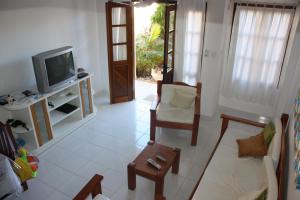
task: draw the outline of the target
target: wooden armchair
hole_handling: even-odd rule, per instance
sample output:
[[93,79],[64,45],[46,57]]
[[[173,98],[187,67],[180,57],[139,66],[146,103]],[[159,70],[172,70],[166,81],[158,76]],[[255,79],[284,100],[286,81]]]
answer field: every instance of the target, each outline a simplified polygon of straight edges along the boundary
[[[157,96],[151,106],[150,111],[151,122],[150,127],[150,140],[155,141],[155,133],[156,127],[174,128],[177,129],[191,130],[192,134],[191,145],[195,146],[197,143],[198,132],[200,116],[201,94],[201,83],[197,83],[197,86],[191,86],[182,82],[175,82],[172,84],[162,84],[162,81],[157,81]],[[191,94],[195,95],[195,99],[194,104],[190,109],[177,108],[173,107],[168,104],[173,96],[175,89],[184,90],[188,91]]]
[[101,181],[103,180],[103,176],[97,174],[92,177],[92,178],[81,190],[75,197],[73,200],[83,200],[87,199],[90,194],[92,195],[92,198],[95,198],[97,195],[102,194]]
[[[8,157],[12,160],[15,160],[17,152],[17,144],[13,136],[11,129],[9,125],[6,125],[0,122],[0,153]],[[29,188],[28,187],[26,180],[25,182],[21,183],[24,191],[25,191]]]

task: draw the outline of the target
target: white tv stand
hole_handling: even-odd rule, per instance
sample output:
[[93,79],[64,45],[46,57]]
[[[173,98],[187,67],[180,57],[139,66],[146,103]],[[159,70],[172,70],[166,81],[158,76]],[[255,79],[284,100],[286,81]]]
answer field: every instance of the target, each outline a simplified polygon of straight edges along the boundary
[[[31,97],[26,97],[20,92],[16,92],[11,94],[16,100],[13,104],[9,105],[1,106],[6,113],[8,119],[20,120],[26,123],[28,130],[20,126],[16,128],[12,128],[15,137],[23,139],[26,143],[25,147],[32,152],[39,154],[41,152],[54,142],[69,134],[74,130],[90,119],[95,116],[96,110],[93,105],[93,94],[91,80],[92,74],[81,79],[78,79],[61,87],[50,93],[44,94],[38,94]],[[58,110],[62,106],[66,104],[70,104],[74,106],[72,110],[66,113]],[[51,106],[47,103],[54,104]]]

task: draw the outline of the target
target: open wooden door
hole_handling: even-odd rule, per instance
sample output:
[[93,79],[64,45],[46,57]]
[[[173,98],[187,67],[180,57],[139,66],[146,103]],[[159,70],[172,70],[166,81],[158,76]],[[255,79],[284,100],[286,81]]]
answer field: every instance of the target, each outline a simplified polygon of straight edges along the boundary
[[129,101],[134,99],[134,70],[133,37],[134,33],[133,24],[133,8],[129,4],[123,3],[107,2],[106,5],[107,34],[108,50],[109,72],[110,98],[110,103],[117,103],[122,102]]
[[163,77],[163,82],[166,83],[171,83],[173,82],[174,70],[175,47],[175,39],[176,19],[176,11],[177,5],[175,4],[167,4],[166,6],[165,19],[165,33],[164,37],[165,41],[164,46],[164,56]]

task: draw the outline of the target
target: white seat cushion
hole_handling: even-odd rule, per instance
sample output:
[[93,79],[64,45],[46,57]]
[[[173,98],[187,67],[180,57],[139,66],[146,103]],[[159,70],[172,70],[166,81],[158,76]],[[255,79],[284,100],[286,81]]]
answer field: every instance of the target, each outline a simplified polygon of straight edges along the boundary
[[205,172],[199,185],[193,197],[193,200],[205,199],[214,200],[227,200],[238,199],[238,197],[246,192],[257,190],[261,188],[264,182],[263,176],[265,176],[263,163],[262,159],[256,158],[238,158],[238,147],[236,139],[246,138],[257,134],[257,132],[248,131],[239,129],[228,128],[215,153]]
[[96,197],[92,199],[94,200],[110,200],[108,197],[102,194],[97,194],[99,195],[95,196]]
[[161,102],[158,107],[157,110],[157,120],[164,121],[182,123],[186,123],[191,124],[193,123],[194,115],[194,108],[185,109],[171,106],[171,105],[164,103]]

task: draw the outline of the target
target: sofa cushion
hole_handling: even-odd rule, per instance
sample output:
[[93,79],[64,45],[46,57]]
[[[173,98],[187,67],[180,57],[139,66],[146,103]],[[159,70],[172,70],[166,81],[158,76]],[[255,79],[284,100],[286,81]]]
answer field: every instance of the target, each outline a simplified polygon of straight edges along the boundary
[[267,187],[263,187],[262,189],[254,191],[248,192],[242,195],[237,199],[239,200],[257,200],[263,198],[265,198],[261,196],[265,196],[267,192]]
[[272,158],[268,156],[265,156],[264,159],[264,163],[266,178],[267,179],[266,182],[268,188],[267,195],[267,200],[273,200],[278,198],[278,184],[276,174],[276,170],[275,170]]
[[271,156],[274,163],[274,166],[276,170],[279,162],[280,156],[281,145],[282,129],[282,124],[280,119],[278,118],[276,118],[272,121],[274,121],[275,129],[275,134],[269,146],[268,153],[269,156]]
[[174,94],[170,102],[170,106],[171,105],[175,107],[186,109],[190,108],[195,99],[195,95],[193,95],[189,94],[177,89],[175,89],[174,92]]
[[265,176],[264,168],[262,159],[250,157],[246,158],[238,158],[238,146],[235,139],[249,137],[254,135],[253,133],[261,131],[258,129],[251,129],[251,131],[244,129],[239,129],[228,127],[211,161],[205,171],[201,181],[193,197],[193,200],[203,199],[220,200],[228,200],[237,199],[244,193],[261,189],[265,181],[261,178]]
[[193,108],[187,109],[180,108],[171,106],[171,105],[163,103],[160,103],[157,109],[157,120],[164,121],[174,122],[181,123],[186,123],[191,124],[193,123],[194,113]]
[[179,85],[168,84],[164,84],[162,85],[161,98],[161,102],[167,104],[169,104],[171,101],[174,95],[175,89],[178,91],[181,91],[188,95],[193,95],[195,97],[197,95],[196,88],[192,87]]
[[248,138],[244,139],[237,139],[239,155],[237,156],[241,157],[245,157],[249,156],[256,157],[261,157],[266,155],[267,153],[267,147],[265,141],[264,136],[262,133],[255,136],[252,136]]

